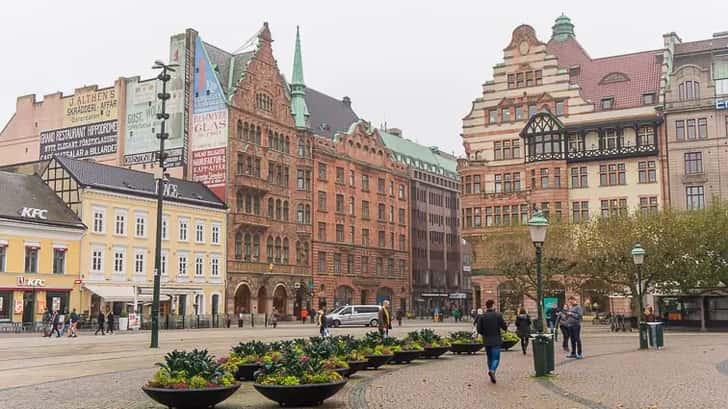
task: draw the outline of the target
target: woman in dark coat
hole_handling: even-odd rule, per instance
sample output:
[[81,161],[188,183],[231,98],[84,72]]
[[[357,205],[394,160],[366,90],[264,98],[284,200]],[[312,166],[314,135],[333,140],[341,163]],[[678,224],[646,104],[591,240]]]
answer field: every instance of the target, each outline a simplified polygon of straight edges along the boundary
[[526,310],[522,307],[520,310],[515,322],[517,335],[519,336],[521,344],[523,354],[525,355],[527,350],[529,340],[531,323],[532,321]]

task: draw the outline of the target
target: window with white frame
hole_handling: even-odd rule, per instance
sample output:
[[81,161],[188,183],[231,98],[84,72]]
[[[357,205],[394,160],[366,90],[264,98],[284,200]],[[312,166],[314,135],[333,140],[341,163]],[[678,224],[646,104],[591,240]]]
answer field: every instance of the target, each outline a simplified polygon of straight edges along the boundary
[[135,236],[138,237],[145,237],[146,235],[146,215],[142,214],[136,214],[135,217]]
[[122,248],[114,248],[114,257],[113,272],[116,274],[123,274],[125,271],[125,250]]
[[161,255],[160,265],[161,273],[162,276],[167,276],[168,274],[168,255],[166,251],[163,251]]
[[198,220],[197,222],[196,220],[195,231],[195,239],[196,243],[204,243],[204,221]]
[[94,233],[105,233],[105,209],[101,208],[92,208],[92,228]]
[[168,234],[169,216],[165,215],[162,218],[161,233],[162,240],[168,240]]
[[7,248],[6,243],[0,243],[0,272],[5,272],[6,261],[7,257]]
[[145,254],[146,250],[142,249],[139,249],[135,250],[135,257],[134,266],[135,264],[134,273],[137,274],[144,274],[145,272]]
[[204,258],[202,255],[198,254],[195,258],[195,276],[198,277],[202,277],[204,274]]
[[94,246],[96,247],[92,247],[91,256],[91,273],[103,273],[103,263],[104,251],[103,247],[99,246]]
[[215,223],[211,225],[211,243],[214,244],[220,244],[220,235],[221,225],[216,223]]
[[187,276],[188,272],[188,258],[187,254],[180,254],[178,257],[178,276]]
[[210,272],[212,277],[219,277],[220,271],[219,273],[220,260],[218,256],[211,256],[210,261]]
[[116,210],[115,215],[114,234],[122,236],[126,235],[126,230],[127,212],[123,210]]
[[180,241],[188,241],[188,223],[189,223],[187,219],[180,219],[179,222],[179,236],[178,236]]

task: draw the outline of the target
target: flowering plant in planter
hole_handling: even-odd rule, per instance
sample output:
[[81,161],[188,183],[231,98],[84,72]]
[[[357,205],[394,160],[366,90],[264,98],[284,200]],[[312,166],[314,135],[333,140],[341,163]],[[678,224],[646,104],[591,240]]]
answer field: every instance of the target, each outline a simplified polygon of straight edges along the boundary
[[214,356],[210,355],[207,350],[194,350],[190,352],[175,350],[166,354],[164,363],[159,363],[160,368],[147,383],[147,387],[173,389],[199,389],[225,387],[233,385],[236,380],[226,364],[227,359],[215,360]]
[[440,336],[436,334],[434,330],[428,328],[424,328],[417,331],[409,332],[407,336],[407,339],[414,341],[426,348],[437,347],[447,347],[451,345],[449,339]]
[[449,339],[452,344],[462,344],[483,343],[482,336],[478,335],[478,338],[473,338],[471,332],[467,331],[457,331],[449,334]]
[[258,363],[262,362],[264,356],[269,350],[268,344],[258,341],[251,341],[249,342],[242,342],[232,348],[232,352],[230,355],[229,360],[233,361],[237,364],[243,364]]
[[324,367],[324,360],[317,357],[310,357],[306,355],[302,355],[294,351],[288,351],[281,356],[278,360],[265,363],[257,378],[257,383],[265,385],[290,385],[313,384],[320,384],[340,381],[344,378],[334,371]]

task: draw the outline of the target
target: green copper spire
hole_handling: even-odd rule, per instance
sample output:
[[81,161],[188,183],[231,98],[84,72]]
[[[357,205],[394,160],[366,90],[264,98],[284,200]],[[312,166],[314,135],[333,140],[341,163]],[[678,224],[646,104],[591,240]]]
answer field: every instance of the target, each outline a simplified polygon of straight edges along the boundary
[[552,28],[552,40],[559,41],[564,41],[570,38],[575,38],[574,30],[574,26],[569,18],[563,14],[557,18],[553,27]]
[[296,128],[306,128],[307,124],[307,120],[309,116],[309,112],[304,97],[306,88],[303,77],[303,73],[301,49],[299,28],[297,27],[295,50],[291,85],[291,112],[294,118]]

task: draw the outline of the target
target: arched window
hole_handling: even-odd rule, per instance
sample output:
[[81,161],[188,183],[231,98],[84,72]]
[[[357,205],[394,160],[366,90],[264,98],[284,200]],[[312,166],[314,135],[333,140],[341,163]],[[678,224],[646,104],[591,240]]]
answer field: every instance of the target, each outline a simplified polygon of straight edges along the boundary
[[275,212],[276,212],[275,216],[276,220],[281,220],[282,218],[282,203],[280,199],[277,199],[276,201]]
[[304,205],[299,203],[297,207],[297,215],[296,222],[299,224],[304,224],[305,219],[304,216]]
[[235,245],[234,253],[235,251],[235,259],[239,261],[242,257],[242,234],[241,232],[237,232],[235,236],[234,247]]
[[245,235],[244,242],[244,257],[245,261],[250,261],[251,259],[251,235],[246,233]]
[[238,212],[242,212],[243,210],[243,195],[241,191],[237,191],[236,194],[236,207]]
[[305,224],[311,224],[311,209],[310,205],[306,205],[305,208]]
[[302,248],[301,243],[300,241],[296,241],[296,263],[299,264],[300,264],[302,257]]
[[261,212],[260,207],[260,199],[258,196],[254,196],[253,199],[253,214],[257,215],[259,216]]
[[260,236],[256,233],[253,238],[253,261],[258,262],[260,259]]
[[243,131],[242,136],[243,140],[249,140],[250,135],[249,134],[249,126],[247,122],[245,122],[243,127]]
[[237,132],[236,134],[238,139],[242,139],[243,137],[243,125],[241,120],[238,120],[237,123]]
[[269,198],[268,200],[268,204],[267,217],[272,219],[274,215],[274,200],[273,198]]
[[260,126],[258,126],[256,127],[255,136],[255,144],[260,145],[261,145],[261,130]]
[[274,140],[273,133],[270,129],[268,132],[268,146],[270,149],[274,149]]
[[287,238],[283,238],[283,244],[282,263],[284,264],[288,264],[289,260],[289,242]]
[[273,142],[274,149],[279,151],[283,149],[280,149],[280,145],[279,136],[277,132],[275,132],[273,138]]
[[307,264],[308,264],[309,260],[309,244],[308,242],[304,242],[303,245],[304,249],[303,251],[303,255],[304,263]]
[[269,263],[272,262],[273,262],[273,239],[270,235],[267,240],[267,259]]
[[287,154],[289,154],[290,144],[290,139],[288,135],[286,135],[285,138],[284,152]]
[[275,262],[280,264],[281,260],[281,241],[280,237],[276,237],[275,242]]
[[304,138],[299,138],[298,141],[298,156],[301,157],[305,157],[305,143],[303,139]]
[[311,153],[311,146],[310,141],[306,141],[306,152],[305,156],[308,157],[310,157]]
[[288,222],[289,220],[289,208],[288,201],[286,200],[284,201],[283,202],[283,221]]

